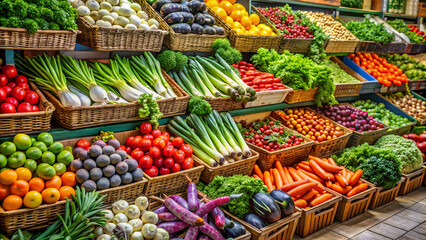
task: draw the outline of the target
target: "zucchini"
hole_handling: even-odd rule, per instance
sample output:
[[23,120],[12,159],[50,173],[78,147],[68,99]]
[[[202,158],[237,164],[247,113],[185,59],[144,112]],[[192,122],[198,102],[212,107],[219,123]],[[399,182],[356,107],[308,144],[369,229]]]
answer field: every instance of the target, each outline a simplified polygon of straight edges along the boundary
[[166,4],[169,3],[171,3],[171,0],[159,0],[155,1],[152,5],[152,6],[156,11],[160,11],[161,7]]
[[191,28],[189,24],[185,23],[176,23],[178,24],[174,24],[170,26],[173,30],[174,32],[179,33],[186,34],[191,32]]
[[203,26],[199,25],[201,24],[193,23],[191,26],[191,33],[198,34],[204,34],[204,30]]
[[204,32],[205,34],[214,35],[216,34],[216,30],[212,27],[207,25],[204,25]]
[[181,23],[184,22],[184,18],[183,14],[180,14],[183,12],[175,12],[168,14],[165,18],[164,16],[164,20],[170,25],[177,23]]

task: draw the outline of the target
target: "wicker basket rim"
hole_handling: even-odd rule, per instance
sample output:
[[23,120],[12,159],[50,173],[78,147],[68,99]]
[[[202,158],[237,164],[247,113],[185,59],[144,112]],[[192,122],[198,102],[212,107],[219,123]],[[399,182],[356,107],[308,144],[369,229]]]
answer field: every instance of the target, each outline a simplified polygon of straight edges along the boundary
[[402,176],[406,178],[411,178],[425,171],[426,171],[426,166],[422,165],[421,168],[412,172],[407,174],[401,173]]
[[336,192],[331,189],[326,188],[325,191],[326,192],[332,194],[332,198],[322,203],[307,210],[304,208],[300,208],[296,207],[296,209],[306,215],[310,214],[310,213],[318,211],[331,205],[341,200],[342,199],[342,195]]
[[156,33],[160,33],[163,35],[167,35],[168,33],[169,32],[159,29],[153,30],[135,29],[114,28],[103,28],[96,25],[93,25],[87,21],[87,20],[82,17],[79,17],[78,19],[83,22],[84,26],[91,30],[99,31],[116,32],[114,33],[127,32],[137,32]]
[[[76,34],[80,34],[81,32],[81,31],[77,29],[75,30],[39,30],[35,33],[40,33],[57,34],[72,34],[70,33]],[[0,27],[0,31],[8,31],[23,32],[27,32],[27,30],[23,28],[16,28],[4,27]]]
[[255,151],[252,149],[250,149],[252,153],[253,153],[251,157],[245,159],[237,160],[234,162],[230,163],[226,165],[219,165],[215,167],[210,166],[198,157],[195,155],[194,155],[191,157],[201,165],[204,165],[205,168],[213,170],[219,170],[235,165],[240,164],[243,162],[248,162],[254,159],[259,157],[259,153]]
[[194,166],[193,168],[184,170],[182,171],[177,172],[159,176],[153,177],[148,176],[145,172],[143,173],[145,178],[147,178],[149,182],[150,181],[156,180],[162,178],[170,178],[179,175],[185,175],[185,173],[193,172],[198,171],[201,169],[202,171],[204,168],[204,166],[200,165],[198,166]]

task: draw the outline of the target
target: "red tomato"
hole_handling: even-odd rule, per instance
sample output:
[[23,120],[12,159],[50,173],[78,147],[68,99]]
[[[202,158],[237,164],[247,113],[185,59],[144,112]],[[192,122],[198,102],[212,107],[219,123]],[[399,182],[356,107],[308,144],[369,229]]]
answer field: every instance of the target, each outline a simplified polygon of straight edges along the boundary
[[86,148],[90,147],[91,145],[89,141],[85,139],[80,139],[77,143],[77,145],[76,143],[77,147],[80,147],[85,149]]
[[17,71],[15,67],[11,65],[5,65],[7,66],[3,66],[2,71],[3,74],[9,79],[15,78],[17,75]]
[[167,139],[167,141],[165,142],[170,141],[170,134],[167,132],[165,132],[160,135],[167,137],[165,140]]
[[150,139],[142,138],[141,141],[140,147],[142,151],[149,151],[152,145],[152,143]]
[[7,97],[5,101],[5,103],[10,103],[14,105],[16,107],[18,107],[19,103],[15,98],[11,97]]
[[139,161],[139,166],[142,168],[150,168],[153,164],[153,159],[148,155],[144,155],[146,156],[142,156]]
[[161,150],[157,147],[151,147],[151,149],[149,151],[149,155],[153,158],[157,158],[161,156]]
[[8,86],[11,88],[15,88],[17,84],[14,82],[11,82],[7,83],[7,87]]
[[164,162],[164,158],[160,156],[161,157],[155,158],[154,159],[154,165],[158,167],[159,168],[163,166]]
[[25,98],[24,96],[24,101],[28,102],[33,105],[37,104],[39,101],[39,96],[36,92],[31,90],[27,90],[26,93]]
[[159,174],[162,175],[166,175],[170,173],[170,169],[166,167],[161,167],[159,170]]
[[169,157],[167,158],[165,158],[164,161],[164,166],[169,168],[173,167],[173,166],[175,163],[173,159],[174,158]]
[[142,137],[138,135],[138,136],[135,137],[133,142],[133,146],[131,147],[135,148],[138,148],[139,147],[140,149],[142,141]]
[[194,161],[192,158],[186,158],[181,165],[182,165],[182,167],[184,170],[189,169],[191,169],[193,167]]
[[22,103],[18,105],[17,111],[20,112],[32,112],[32,108],[31,104],[30,104],[26,102],[22,102]]
[[172,174],[173,173],[178,172],[181,170],[181,165],[177,163],[175,163],[171,169]]
[[134,138],[132,135],[130,138],[129,136],[126,140],[125,145],[129,147],[132,147],[133,146]]
[[183,150],[177,150],[173,155],[173,157],[174,161],[178,163],[182,163],[183,162],[185,158],[185,154]]
[[148,139],[152,141],[154,140],[154,138],[151,134],[147,134],[142,137],[144,139]]
[[166,157],[172,157],[174,153],[174,147],[171,145],[166,146],[163,150],[163,156]]
[[0,86],[5,86],[7,83],[7,77],[5,75],[1,74],[0,75]]
[[179,149],[182,150],[183,150],[185,154],[186,159],[187,158],[192,156],[193,152],[193,151],[190,145],[189,144],[185,144]]
[[11,96],[17,99],[18,101],[22,101],[24,99],[26,92],[23,88],[19,87],[15,87],[12,89]]
[[26,90],[29,90],[30,88],[28,84],[29,83],[17,83],[17,87],[20,87]]
[[8,98],[11,94],[12,90],[12,88],[8,86],[4,86],[2,87],[3,89],[6,93],[6,94]]
[[120,145],[119,150],[124,150],[125,152],[126,146],[124,145]]
[[151,133],[152,129],[152,125],[150,123],[146,122],[142,123],[140,126],[140,130],[142,134],[147,134]]
[[18,83],[28,83],[28,79],[24,76],[22,75],[20,75],[16,77],[15,82]]
[[0,88],[0,103],[6,100],[7,99],[7,95],[5,90],[2,88]]
[[39,111],[39,107],[35,105],[33,105],[31,106],[32,112],[38,112]]
[[151,133],[154,138],[158,138],[161,134],[161,131],[158,129],[154,129],[154,131],[153,129]]
[[163,139],[159,138],[156,138],[153,142],[153,146],[157,147],[161,150],[165,148],[166,144],[166,143]]
[[132,152],[132,148],[130,147],[126,147],[126,149],[125,150],[128,155],[130,155]]
[[157,138],[162,139],[164,140],[166,144],[169,143],[169,139],[170,141],[169,137],[165,136],[166,135],[161,135]]
[[148,176],[153,177],[158,176],[158,168],[155,166],[151,166],[151,167],[144,170],[144,171]]
[[14,105],[10,103],[2,103],[0,106],[0,113],[16,113],[16,110]]
[[138,149],[134,149],[131,153],[132,154],[130,154],[132,158],[138,161],[144,156],[144,152]]
[[180,137],[175,137],[172,141],[173,146],[177,148],[180,148],[183,144],[183,139]]

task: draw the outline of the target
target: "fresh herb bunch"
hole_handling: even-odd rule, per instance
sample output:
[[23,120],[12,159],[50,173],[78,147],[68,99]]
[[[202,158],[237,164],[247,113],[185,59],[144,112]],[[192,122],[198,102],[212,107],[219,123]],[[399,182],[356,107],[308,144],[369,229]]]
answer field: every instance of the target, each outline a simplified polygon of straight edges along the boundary
[[383,24],[377,24],[371,21],[367,18],[363,18],[365,19],[361,22],[355,21],[350,21],[344,24],[345,27],[349,30],[357,37],[361,40],[379,42],[383,44],[387,44],[393,41],[394,41],[394,35],[388,32],[385,28]]
[[362,8],[363,2],[363,0],[341,0],[341,6],[345,7],[356,8]]
[[398,31],[398,32],[403,33],[409,37],[410,41],[410,42],[417,43],[422,43],[426,42],[425,38],[424,40],[422,36],[423,35],[419,35],[414,32],[411,32],[410,29],[405,22],[401,19],[397,19],[393,20],[389,20],[386,22]]
[[191,97],[188,103],[188,111],[199,116],[203,116],[211,113],[212,112],[212,108],[209,102],[204,99],[204,98],[197,96],[191,96]]
[[67,0],[0,0],[0,27],[25,28],[31,35],[39,30],[73,30],[77,29],[77,25],[75,21],[77,17],[76,11]]
[[151,94],[141,94],[139,98],[137,100],[138,104],[142,106],[140,107],[138,111],[139,117],[143,118],[148,117],[150,118],[150,122],[153,126],[153,128],[157,128],[159,125],[158,120],[162,118],[163,117],[163,113],[161,113],[160,109],[157,102],[155,100],[152,96]]

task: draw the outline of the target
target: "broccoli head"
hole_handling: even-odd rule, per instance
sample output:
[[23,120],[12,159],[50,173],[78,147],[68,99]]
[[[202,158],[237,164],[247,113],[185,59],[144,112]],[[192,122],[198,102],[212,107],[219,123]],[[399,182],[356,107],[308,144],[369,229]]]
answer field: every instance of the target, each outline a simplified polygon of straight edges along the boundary
[[201,97],[196,96],[192,96],[189,101],[188,106],[188,108],[189,112],[200,116],[206,115],[211,113],[212,112],[212,108],[208,101],[205,100]]
[[228,39],[226,38],[218,38],[220,39],[216,39],[211,46],[211,48],[215,51],[216,51],[221,48],[226,49],[231,48],[231,45]]
[[211,46],[215,53],[219,54],[225,61],[229,64],[237,63],[242,60],[242,57],[241,52],[236,49],[232,47],[227,39],[216,39],[212,45],[213,46]]
[[167,72],[168,72],[171,70],[176,68],[176,55],[174,51],[170,50],[166,50],[157,55],[157,59],[159,62],[162,68]]
[[188,57],[183,54],[180,52],[175,52],[176,62],[176,67],[174,69],[175,71],[179,71],[183,70],[186,65],[187,65],[188,61]]

